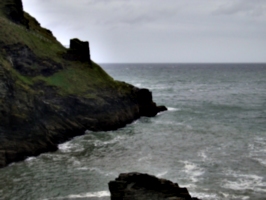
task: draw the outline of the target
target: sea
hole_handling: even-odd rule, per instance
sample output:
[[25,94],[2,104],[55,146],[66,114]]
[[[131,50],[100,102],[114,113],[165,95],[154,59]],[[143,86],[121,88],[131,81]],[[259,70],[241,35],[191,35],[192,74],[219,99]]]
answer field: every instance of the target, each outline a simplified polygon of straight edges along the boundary
[[115,179],[120,173],[135,172],[146,173],[178,183],[180,187],[186,187],[192,196],[207,200],[266,200],[266,64],[164,64],[157,64],[102,64],[103,69],[117,80],[124,81],[140,88],[147,88],[152,91],[154,101],[159,105],[165,105],[169,111],[163,112],[152,118],[143,117],[121,129],[115,131],[101,132],[94,132],[87,130],[83,136],[76,137],[72,140],[59,145],[59,150],[52,153],[44,153],[37,157],[30,157],[25,161],[12,164],[5,168],[0,169],[0,199],[6,200],[15,199],[21,200],[28,199],[46,200],[69,199],[110,200],[110,194],[108,188],[108,182]]

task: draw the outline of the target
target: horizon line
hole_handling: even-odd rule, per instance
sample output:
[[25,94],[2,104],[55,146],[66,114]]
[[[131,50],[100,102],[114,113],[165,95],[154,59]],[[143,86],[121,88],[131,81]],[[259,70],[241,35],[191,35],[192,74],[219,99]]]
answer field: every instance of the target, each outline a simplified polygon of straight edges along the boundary
[[266,64],[266,62],[95,62],[98,64]]

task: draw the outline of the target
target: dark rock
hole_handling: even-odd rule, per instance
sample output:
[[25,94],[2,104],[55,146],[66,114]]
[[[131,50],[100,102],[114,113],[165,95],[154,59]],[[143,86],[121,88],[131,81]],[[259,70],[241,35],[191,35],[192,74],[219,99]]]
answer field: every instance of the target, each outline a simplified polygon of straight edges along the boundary
[[168,110],[166,106],[157,106],[157,112],[159,113],[160,112],[167,111]]
[[41,27],[41,24],[33,17],[29,14],[25,12],[24,13],[24,17],[28,23],[27,22],[28,27],[27,27],[29,30],[34,32],[34,33],[39,35],[40,38],[40,35],[43,39],[45,38],[46,40],[54,43],[58,43],[58,42],[51,31],[45,28]]
[[56,62],[51,59],[47,58],[39,58],[29,47],[24,44],[18,43],[11,45],[1,45],[0,43],[0,49],[1,47],[5,51],[9,61],[13,67],[23,75],[28,76],[36,76],[41,75],[46,76],[50,76],[58,71],[63,68],[62,64]]
[[164,106],[157,106],[155,102],[154,104],[152,97],[152,93],[147,89],[140,89],[137,94],[137,98],[140,106],[140,115],[143,116],[152,117],[156,115],[157,115],[158,112],[161,112],[166,110],[168,109]]
[[0,168],[6,166],[7,164],[6,165],[6,160],[5,151],[0,151]]
[[132,173],[128,173],[120,174],[119,177],[114,180],[109,182],[109,188],[111,195],[111,200],[150,200],[148,199],[157,200],[198,200],[200,199],[191,197],[187,189],[179,187],[177,183],[174,183],[168,180],[158,178],[154,176],[147,174],[143,174],[134,172]]
[[16,23],[23,25],[28,28],[28,21],[25,19],[24,14],[22,2],[21,0],[1,0],[1,6],[5,7],[4,8],[4,12],[9,19]]

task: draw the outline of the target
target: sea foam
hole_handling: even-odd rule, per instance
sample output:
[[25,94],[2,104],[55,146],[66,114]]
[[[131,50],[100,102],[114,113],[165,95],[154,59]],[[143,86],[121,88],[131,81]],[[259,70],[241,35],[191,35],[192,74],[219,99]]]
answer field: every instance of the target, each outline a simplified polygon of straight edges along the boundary
[[110,196],[110,192],[108,191],[101,191],[97,192],[91,192],[80,194],[76,194],[67,196],[68,199],[72,199],[83,198],[98,197],[96,198],[106,197]]
[[167,107],[168,111],[172,111],[171,112],[175,111],[179,111],[181,109],[172,107]]
[[108,197],[110,196],[110,192],[108,191],[100,191],[96,192],[92,192],[77,194],[72,194],[64,197],[60,197],[49,199],[44,199],[42,200],[46,200],[59,199],[57,200],[66,199],[77,199],[92,198],[99,198]]
[[192,181],[193,183],[198,182],[198,177],[204,174],[205,172],[204,170],[194,163],[187,161],[183,161],[184,165],[184,169],[183,170],[189,177]]

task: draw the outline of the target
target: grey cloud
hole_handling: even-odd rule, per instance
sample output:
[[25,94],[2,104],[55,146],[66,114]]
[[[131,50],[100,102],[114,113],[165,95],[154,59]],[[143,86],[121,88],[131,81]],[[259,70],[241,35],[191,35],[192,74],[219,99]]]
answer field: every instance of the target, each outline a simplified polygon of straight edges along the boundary
[[24,0],[24,7],[41,22],[42,25],[51,29],[58,39],[64,44],[68,44],[70,37],[78,37],[81,39],[90,41],[92,58],[99,62],[216,62],[244,61],[257,62],[266,62],[265,52],[266,54],[266,18],[265,14],[266,4],[266,0],[202,0],[198,1],[172,0],[81,0],[58,0],[54,1],[32,0]]
[[222,5],[215,11],[213,12],[214,14],[229,15],[237,15],[237,14],[241,15],[254,16],[252,17],[261,16],[265,16],[266,14],[266,4],[265,0],[251,0],[253,1],[247,0],[231,0],[233,1],[228,1],[226,2]]

